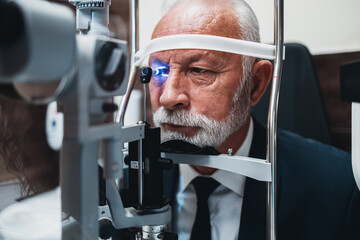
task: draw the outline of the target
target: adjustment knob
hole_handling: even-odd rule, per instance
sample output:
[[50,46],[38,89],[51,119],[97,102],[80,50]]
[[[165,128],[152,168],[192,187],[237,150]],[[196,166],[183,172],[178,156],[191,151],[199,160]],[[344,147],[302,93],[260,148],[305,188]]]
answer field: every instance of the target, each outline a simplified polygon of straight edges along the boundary
[[166,240],[178,240],[178,235],[174,233],[168,232],[164,232],[160,234],[156,237],[159,239]]
[[157,160],[159,166],[164,169],[170,170],[173,166],[173,161],[171,159],[163,158],[159,158],[158,161]]
[[140,80],[141,83],[146,84],[144,83],[149,83],[151,79],[152,73],[152,69],[149,67],[145,67],[141,69]]
[[113,225],[111,220],[104,218],[99,221],[99,237],[102,239],[107,239],[111,238],[113,234],[116,229]]
[[118,105],[117,105],[113,103],[105,103],[102,105],[102,109],[104,113],[113,112],[114,112],[118,110]]

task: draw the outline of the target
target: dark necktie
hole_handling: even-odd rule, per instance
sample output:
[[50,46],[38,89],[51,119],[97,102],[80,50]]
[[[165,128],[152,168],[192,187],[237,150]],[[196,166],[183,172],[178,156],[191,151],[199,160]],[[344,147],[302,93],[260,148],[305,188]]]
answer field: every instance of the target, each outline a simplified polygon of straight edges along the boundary
[[196,177],[192,182],[196,192],[197,200],[197,210],[195,219],[191,234],[191,240],[211,240],[211,233],[210,216],[208,204],[208,199],[211,194],[219,185],[217,181],[212,178],[200,177]]

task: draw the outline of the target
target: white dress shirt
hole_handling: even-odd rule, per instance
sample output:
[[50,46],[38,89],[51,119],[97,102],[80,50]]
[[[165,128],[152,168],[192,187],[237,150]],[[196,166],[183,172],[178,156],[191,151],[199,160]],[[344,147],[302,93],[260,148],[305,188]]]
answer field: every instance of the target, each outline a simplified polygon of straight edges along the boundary
[[[212,240],[233,240],[238,239],[239,228],[245,183],[245,176],[222,170],[217,170],[210,176],[216,180],[221,184],[210,196],[208,200],[210,214],[211,230],[211,234]],[[177,211],[177,224],[176,229],[180,240],[189,240],[196,213],[197,203],[195,190],[191,182],[195,178],[202,175],[189,165],[185,164],[180,164],[179,170],[180,168],[179,190],[176,196],[178,206]],[[249,153],[253,136],[253,123],[251,118],[250,126],[246,138],[238,151],[233,155],[242,156],[249,156]]]

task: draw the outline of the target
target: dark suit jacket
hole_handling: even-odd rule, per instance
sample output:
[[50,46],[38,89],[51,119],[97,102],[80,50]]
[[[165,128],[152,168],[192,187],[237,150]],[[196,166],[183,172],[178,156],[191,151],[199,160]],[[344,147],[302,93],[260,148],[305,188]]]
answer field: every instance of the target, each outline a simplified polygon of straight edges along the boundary
[[[313,140],[303,138],[298,135],[283,131],[278,129],[277,144],[278,152],[277,159],[277,240],[306,240],[310,239],[319,240],[360,239],[360,194],[355,183],[351,167],[350,155],[332,147]],[[266,240],[266,183],[248,178],[246,179],[239,234],[239,240]],[[266,132],[264,127],[254,120],[254,134],[249,156],[265,159],[266,149]],[[178,167],[171,173],[167,173],[167,177],[173,178],[172,185],[165,185],[165,191],[175,199],[173,195],[177,186],[178,174]],[[172,181],[164,181],[168,183]]]

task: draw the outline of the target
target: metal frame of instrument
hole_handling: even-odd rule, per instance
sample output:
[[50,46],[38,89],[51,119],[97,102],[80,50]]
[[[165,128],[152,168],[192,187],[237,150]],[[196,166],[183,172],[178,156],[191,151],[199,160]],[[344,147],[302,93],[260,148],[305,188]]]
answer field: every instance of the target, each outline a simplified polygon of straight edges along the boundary
[[[283,0],[274,0],[274,34],[275,56],[273,70],[272,82],[270,99],[268,111],[267,126],[267,137],[266,162],[271,164],[271,177],[272,181],[268,181],[267,186],[267,240],[276,240],[276,189],[277,143],[276,145],[277,127],[278,103],[281,79],[284,51],[284,27]],[[132,36],[131,42],[132,42],[131,68],[130,79],[128,90],[121,104],[120,112],[117,113],[115,121],[123,123],[126,109],[130,96],[131,92],[135,84],[135,74],[137,67],[135,64],[135,54],[138,49],[138,34],[137,30],[138,22],[138,0],[132,0],[131,8]]]
[[267,121],[267,153],[266,158],[267,162],[271,163],[272,169],[272,182],[268,182],[267,187],[267,240],[276,240],[276,215],[277,209],[276,202],[276,185],[277,175],[276,171],[277,163],[277,127],[278,105],[280,87],[284,52],[284,33],[283,31],[284,27],[283,0],[275,0],[274,13],[274,43],[276,47],[276,57],[274,61],[273,74]]
[[352,167],[354,175],[355,180],[359,189],[360,189],[360,147],[359,149],[360,143],[360,134],[359,136],[360,130],[360,103],[358,102],[352,102],[352,106],[351,110],[352,118],[351,122],[352,132],[351,137],[352,137],[351,141],[352,145],[351,144],[352,158]]

